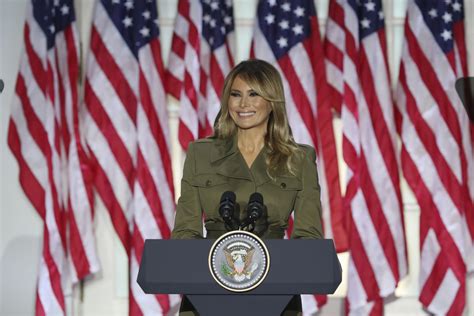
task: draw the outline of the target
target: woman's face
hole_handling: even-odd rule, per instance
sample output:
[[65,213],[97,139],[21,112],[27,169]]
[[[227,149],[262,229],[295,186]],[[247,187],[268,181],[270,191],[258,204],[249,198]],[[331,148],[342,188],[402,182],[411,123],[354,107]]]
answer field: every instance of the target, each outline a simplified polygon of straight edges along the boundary
[[228,102],[228,106],[230,115],[237,126],[242,129],[262,128],[262,129],[266,130],[269,117],[272,110],[270,102],[260,96],[243,80],[238,75],[234,80],[232,85]]

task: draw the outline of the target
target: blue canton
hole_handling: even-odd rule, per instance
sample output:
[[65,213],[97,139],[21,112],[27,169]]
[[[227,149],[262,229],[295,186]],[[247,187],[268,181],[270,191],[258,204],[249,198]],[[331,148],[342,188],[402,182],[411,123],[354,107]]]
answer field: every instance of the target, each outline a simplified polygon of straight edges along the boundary
[[203,13],[202,30],[203,36],[211,48],[211,50],[214,50],[225,44],[225,40],[228,33],[232,32],[234,28],[232,0],[201,0]]
[[430,1],[416,0],[415,3],[420,9],[424,20],[434,37],[436,41],[445,54],[449,52],[453,49],[453,24],[463,20],[464,16],[463,0],[434,0]]
[[159,30],[157,8],[155,0],[100,0],[106,10],[111,20],[134,55],[138,60],[138,51],[152,40],[159,36]]
[[284,1],[280,0],[266,0],[260,2],[257,9],[258,21],[260,29],[267,40],[274,54],[278,59],[287,54],[290,49],[310,36],[311,32],[311,18],[316,18],[316,10],[313,1],[303,0]]
[[72,0],[32,0],[33,8],[33,15],[46,36],[47,40],[47,46],[48,50],[53,48],[56,34],[62,31],[75,21],[75,14],[73,2]]
[[381,0],[349,0],[348,3],[356,13],[359,23],[359,41],[362,41],[365,37],[370,35],[375,32],[377,32],[384,27],[384,17]]

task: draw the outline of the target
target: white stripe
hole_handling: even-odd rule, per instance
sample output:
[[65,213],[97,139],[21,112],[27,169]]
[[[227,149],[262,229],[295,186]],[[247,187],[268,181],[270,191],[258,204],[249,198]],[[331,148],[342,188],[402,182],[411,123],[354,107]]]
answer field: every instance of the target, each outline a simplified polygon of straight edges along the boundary
[[140,185],[136,182],[135,186],[135,190],[133,199],[134,203],[134,223],[138,226],[135,228],[138,228],[143,240],[148,239],[160,239],[163,237],[160,230],[158,226],[155,218],[151,210],[147,200]]
[[114,129],[119,136],[133,161],[135,161],[136,153],[136,129],[135,124],[126,109],[127,105],[123,104],[118,96],[116,91],[109,81],[99,64],[97,64],[94,54],[89,55],[87,70],[87,79],[93,91],[100,103],[102,108],[108,117]]
[[[220,71],[223,75],[224,79],[228,73],[231,69],[231,61],[229,60],[227,51],[228,51],[226,44],[225,44],[223,45],[222,45],[214,51],[214,56],[216,59],[219,66]],[[228,40],[229,38],[229,33],[227,36]]]
[[364,248],[380,290],[380,295],[384,297],[392,293],[395,289],[396,285],[396,281],[393,275],[383,249],[383,247],[380,243],[379,237],[369,214],[365,199],[361,191],[358,190],[351,203],[352,214],[355,226],[361,239],[361,242]]
[[343,29],[330,17],[327,21],[326,30],[327,28],[326,38],[331,44],[338,48],[341,52],[345,52],[345,33]]
[[145,294],[136,281],[138,276],[139,266],[138,261],[137,263],[135,249],[130,256],[130,287],[132,295],[140,309],[144,315],[163,315],[161,307],[154,295],[149,295]]
[[[407,117],[403,120],[402,129],[402,141],[405,145],[407,151],[417,168],[437,207],[443,223],[448,231],[452,236],[463,257],[465,252],[462,236],[461,216],[452,201],[439,178],[437,170],[432,161],[431,157],[418,137],[418,135],[410,119]],[[401,113],[406,113],[403,108]]]
[[185,66],[182,59],[173,51],[170,51],[168,64],[167,71],[172,74],[172,76],[179,80],[179,81],[183,81],[184,78]]
[[[127,45],[124,45],[124,40],[109,17],[106,11],[100,2],[96,7],[94,20],[93,23],[105,46],[110,54],[116,62],[117,66],[119,67],[127,82],[135,93],[138,91],[138,77],[137,79],[138,68],[136,60],[132,52]],[[89,77],[93,72],[88,71]],[[92,51],[88,56],[93,56]]]
[[[47,52],[47,46],[46,37],[43,31],[37,22],[33,15],[33,6],[28,4],[26,15],[26,23],[28,24],[30,33],[29,36],[29,41],[32,47],[36,54],[39,58],[43,69],[46,69],[46,60],[45,60]],[[21,62],[19,67],[25,67],[30,65],[25,62]],[[26,49],[23,49],[23,54],[26,54]]]
[[460,284],[453,272],[449,268],[444,276],[443,280],[439,286],[433,299],[427,309],[431,312],[437,315],[446,315],[453,303],[460,286]]
[[389,135],[384,135],[385,137],[389,137],[391,140],[393,149],[397,147],[396,127],[394,117],[394,109],[391,88],[388,71],[383,54],[382,45],[379,40],[378,32],[373,34],[365,38],[363,42],[364,49],[367,57],[370,61],[368,63],[373,80],[373,84],[380,107]]
[[73,139],[71,143],[69,155],[69,161],[70,189],[69,196],[71,200],[71,204],[73,213],[77,226],[81,240],[82,245],[85,252],[87,260],[90,266],[89,268],[92,273],[98,272],[100,268],[96,249],[92,213],[92,207],[89,203],[89,200],[85,189],[86,185],[84,181],[78,156],[76,143]]
[[196,139],[198,138],[198,120],[197,113],[189,100],[186,95],[182,93],[181,95],[180,104],[180,110],[179,119],[191,132],[195,140]]
[[[359,120],[361,144],[363,149],[370,177],[376,193],[381,205],[381,209],[388,224],[395,246],[397,254],[397,259],[402,278],[406,274],[407,270],[406,264],[404,236],[401,206],[399,203],[397,195],[397,188],[393,186],[399,183],[394,184],[387,169],[386,163],[384,157],[389,158],[394,158],[394,162],[396,157],[388,157],[382,153],[380,148],[373,128],[373,124],[380,124],[371,120],[370,111],[364,97],[359,98]],[[388,133],[395,134],[395,129]]]
[[431,273],[437,259],[440,254],[441,250],[436,234],[432,228],[430,228],[427,233],[425,240],[422,241],[422,247],[420,256],[421,260],[420,269],[420,283],[422,289]]
[[455,175],[459,183],[462,183],[461,166],[458,158],[460,154],[459,148],[445,121],[442,117],[439,111],[439,106],[433,98],[430,92],[424,83],[422,77],[416,64],[412,59],[408,50],[408,42],[405,41],[403,51],[403,62],[407,71],[405,71],[407,84],[408,88],[413,96],[415,100],[418,110],[426,123],[429,125],[432,132],[435,136],[437,147]]
[[345,16],[344,22],[347,32],[351,35],[353,39],[357,39],[353,42],[358,50],[359,46],[359,21],[356,13],[348,2],[347,2],[342,5],[344,9],[344,18]]
[[313,115],[317,114],[316,100],[317,96],[316,83],[314,75],[312,66],[310,61],[313,56],[308,56],[307,52],[302,43],[299,43],[288,52],[292,66],[292,67],[297,75],[298,79],[302,86],[309,101]]
[[147,45],[139,51],[139,60],[143,74],[146,80],[153,104],[154,109],[158,118],[163,136],[169,152],[171,147],[170,140],[171,137],[168,126],[168,117],[166,95],[162,79],[155,65],[152,52],[149,45]]
[[327,59],[326,60],[325,65],[326,63],[327,79],[328,83],[332,86],[341,94],[343,94],[344,85],[342,72],[340,70],[336,65],[332,63]]
[[[292,127],[293,136],[296,142],[314,146],[312,138],[302,119],[300,114],[294,103],[293,99],[290,92],[291,90],[285,77],[283,75],[283,84],[285,93],[286,105],[286,109],[290,126]],[[262,58],[273,65],[281,74],[284,74],[274,58],[273,52],[271,50],[266,39],[258,26],[257,22],[254,31],[254,38],[252,44],[253,45],[256,58]]]
[[304,315],[311,315],[319,311],[317,304],[317,301],[313,295],[309,295],[305,294],[306,295],[301,295],[302,307],[303,316]]
[[57,298],[53,290],[49,273],[46,263],[43,256],[42,256],[40,260],[40,264],[38,274],[38,289],[37,293],[42,306],[44,310],[46,315],[64,315],[63,311]]
[[44,167],[47,163],[45,158],[37,143],[32,137],[29,130],[20,100],[17,94],[13,94],[13,103],[11,116],[18,132],[21,148],[20,146],[21,155],[30,170],[42,188],[44,188],[49,185],[48,174],[47,168]]
[[131,198],[132,198],[131,189],[121,169],[116,160],[116,158],[110,150],[108,143],[92,118],[89,113],[84,113],[84,134],[87,140],[88,145],[96,157],[100,166],[104,171],[111,184],[111,188],[113,191],[114,196],[117,200],[127,219],[128,223],[130,223],[132,214],[127,211],[127,207]]
[[350,304],[351,310],[359,308],[365,305],[367,301],[367,295],[364,288],[358,272],[354,264],[352,256],[349,261],[348,270],[348,284],[347,297]]
[[145,167],[149,170],[155,186],[158,192],[162,207],[163,213],[167,221],[169,226],[172,224],[174,213],[174,197],[170,189],[170,183],[168,183],[165,173],[165,168],[171,168],[171,166],[164,166],[161,155],[160,150],[157,145],[154,137],[150,132],[149,123],[146,116],[141,107],[139,107],[137,117],[139,123],[138,134],[138,139],[140,150],[146,163]]

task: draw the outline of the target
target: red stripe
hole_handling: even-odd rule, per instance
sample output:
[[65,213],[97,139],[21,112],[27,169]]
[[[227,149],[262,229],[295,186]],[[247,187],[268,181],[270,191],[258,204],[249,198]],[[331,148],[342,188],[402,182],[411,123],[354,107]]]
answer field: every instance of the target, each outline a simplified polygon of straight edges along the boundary
[[[29,99],[26,84],[21,74],[19,74],[17,80],[16,93],[20,99],[22,104],[27,126],[30,133],[35,142],[43,153],[47,163],[48,179],[50,183],[51,189],[53,213],[57,224],[58,232],[60,235],[63,246],[65,248],[65,226],[63,225],[62,214],[59,202],[53,175],[52,155],[50,146],[48,143],[48,137],[47,132],[33,109]],[[46,214],[44,210],[43,214]]]
[[194,137],[192,133],[184,123],[180,119],[179,123],[178,134],[178,138],[181,145],[184,151],[187,151],[188,146],[190,142],[194,141]]
[[142,316],[143,314],[138,304],[135,299],[132,291],[130,287],[129,289],[129,316]]
[[31,72],[34,78],[37,85],[43,94],[46,95],[47,90],[46,71],[43,67],[42,58],[46,58],[46,49],[40,53],[44,53],[44,56],[38,56],[32,45],[30,38],[30,29],[28,23],[25,23],[24,34],[25,51],[28,58],[28,67],[31,68]]
[[344,21],[345,13],[344,15],[344,10],[342,6],[334,0],[330,0],[329,7],[329,18],[332,20],[343,29],[345,25]]
[[39,295],[39,293],[37,290],[36,294],[35,305],[35,315],[38,316],[46,316],[46,314],[41,302]]
[[367,256],[364,245],[362,241],[355,225],[353,217],[351,212],[350,224],[352,228],[349,232],[349,240],[351,252],[351,258],[354,264],[356,270],[361,279],[361,283],[364,288],[365,292],[367,296],[367,301],[371,301],[375,299],[379,298],[380,289],[376,280],[374,270],[373,272],[372,266]]
[[[61,275],[62,271],[59,270],[57,265],[52,256],[49,242],[50,236],[50,229],[45,221],[44,225],[43,240],[43,258],[47,267],[49,275],[49,279],[51,282],[51,286],[55,296],[64,314],[65,312],[65,305],[64,296],[61,285]],[[65,253],[64,248],[60,250],[63,251],[61,254],[65,258]]]
[[411,57],[418,67],[423,82],[429,91],[438,106],[438,108],[452,135],[461,151],[461,157],[463,173],[465,172],[465,157],[462,150],[461,136],[462,134],[456,112],[453,107],[445,91],[446,90],[438,79],[438,74],[420,46],[416,37],[412,32],[408,23],[405,28],[405,34],[408,45],[408,49]]
[[174,190],[172,170],[172,163],[168,145],[165,139],[164,131],[154,107],[161,107],[166,108],[166,104],[158,104],[154,105],[151,96],[150,89],[142,71],[140,71],[139,85],[140,93],[140,100],[144,111],[148,120],[150,131],[154,138],[158,147],[167,180],[167,184],[173,196],[174,196]]
[[96,95],[90,84],[89,80],[85,80],[85,103],[91,116],[92,116],[103,136],[106,139],[109,146],[128,183],[130,188],[133,188],[134,174],[134,164],[131,156],[122,140],[118,134],[115,126],[110,119]]
[[213,88],[215,92],[219,99],[220,99],[224,83],[225,78],[223,73],[223,69],[221,69],[217,59],[214,52],[214,54],[211,54],[210,59],[210,70],[209,79],[212,83]]
[[377,194],[370,175],[365,154],[361,152],[359,161],[360,167],[357,174],[360,180],[360,188],[364,196],[369,214],[386,258],[390,266],[395,279],[397,282],[399,280],[398,259],[394,237],[391,232],[389,224],[383,210],[380,198]]
[[[360,63],[358,67],[361,86],[366,102],[377,144],[383,157],[387,171],[392,183],[393,188],[395,189],[399,205],[401,205],[401,196],[399,190],[398,163],[396,159],[395,149],[390,136],[396,131],[390,131],[385,120],[384,110],[377,95],[377,92],[374,86],[375,82],[371,72],[369,64],[370,52],[366,52],[364,45],[361,50],[360,59]],[[392,99],[390,91],[390,87],[387,87],[388,99],[392,108],[393,108]],[[381,69],[386,75],[388,82],[388,68]]]
[[91,42],[90,46],[98,64],[110,83],[113,87],[115,92],[121,101],[122,105],[129,115],[132,121],[136,123],[136,114],[137,100],[135,94],[132,89],[122,71],[116,62],[116,58],[109,52],[95,26],[93,24],[91,31]]
[[18,163],[19,167],[19,180],[22,188],[25,194],[43,220],[45,220],[45,193],[44,189],[31,170],[21,151],[21,140],[14,121],[10,119],[8,134],[8,144]]
[[406,98],[406,114],[412,122],[415,129],[420,140],[429,154],[432,162],[443,185],[459,212],[464,212],[465,194],[466,194],[465,189],[458,181],[452,170],[442,154],[438,146],[435,135],[424,119],[422,115],[418,110],[418,106],[411,91],[407,85],[404,68],[402,68],[399,76],[401,85],[404,90]]
[[172,210],[164,210],[161,201],[160,194],[155,184],[148,168],[147,163],[142,155],[141,151],[138,151],[137,158],[137,178],[139,183],[141,187],[160,232],[163,239],[169,239],[171,232],[165,217],[164,213],[174,211]]
[[295,71],[291,60],[289,55],[285,55],[278,60],[279,66],[283,72],[287,82],[290,87],[290,92],[292,96],[295,106],[300,114],[300,116],[306,127],[312,139],[315,148],[317,143],[316,134],[316,124],[315,120],[314,115],[311,108],[310,102],[296,72]]
[[69,252],[70,256],[75,268],[78,279],[80,280],[84,278],[91,273],[89,261],[82,242],[82,237],[80,232],[77,226],[75,215],[72,210],[72,206],[73,205],[69,204],[68,219],[69,217],[69,241],[70,239]]
[[[134,250],[137,262],[141,262],[142,254],[143,253],[144,241],[142,235],[141,235],[137,226],[135,222],[134,227],[133,238],[133,242]],[[168,313],[170,309],[170,305],[169,296],[165,294],[157,294],[159,295],[154,295],[161,307],[164,316]]]
[[113,225],[128,255],[130,249],[130,234],[128,226],[128,222],[124,212],[121,207],[113,191],[112,186],[105,172],[97,160],[93,152],[90,155],[92,165],[94,165],[95,182],[95,186],[99,195],[104,203],[105,206],[109,213]]
[[339,48],[334,45],[331,41],[327,40],[326,40],[324,44],[325,55],[327,60],[328,60],[333,64],[340,70],[344,69],[343,68],[343,62],[344,56],[343,52],[339,50]]

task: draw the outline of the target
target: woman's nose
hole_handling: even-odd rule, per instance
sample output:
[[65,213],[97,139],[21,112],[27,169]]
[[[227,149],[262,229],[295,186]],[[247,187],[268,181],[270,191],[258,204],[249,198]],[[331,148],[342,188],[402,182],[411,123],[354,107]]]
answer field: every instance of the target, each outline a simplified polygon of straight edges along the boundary
[[244,96],[243,98],[242,96],[239,106],[242,108],[248,107],[248,100],[246,96]]

